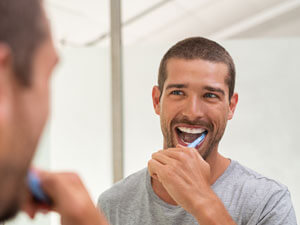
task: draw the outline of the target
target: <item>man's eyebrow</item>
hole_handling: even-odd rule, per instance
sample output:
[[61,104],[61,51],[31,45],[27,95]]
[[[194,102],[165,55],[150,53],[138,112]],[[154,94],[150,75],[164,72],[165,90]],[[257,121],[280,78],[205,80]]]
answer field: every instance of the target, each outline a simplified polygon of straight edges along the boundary
[[216,92],[217,92],[223,95],[224,97],[225,95],[225,91],[223,89],[209,86],[205,86],[204,89],[209,91]]
[[186,88],[189,86],[186,84],[171,84],[167,85],[166,89],[178,88],[179,89]]

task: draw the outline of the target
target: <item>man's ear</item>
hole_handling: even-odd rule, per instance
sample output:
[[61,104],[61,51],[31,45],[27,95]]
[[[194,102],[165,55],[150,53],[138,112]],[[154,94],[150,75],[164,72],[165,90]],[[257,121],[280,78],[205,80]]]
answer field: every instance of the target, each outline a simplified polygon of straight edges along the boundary
[[12,93],[13,85],[12,83],[13,79],[12,74],[13,76],[12,61],[12,56],[10,48],[7,45],[0,43],[0,123],[5,122],[10,113],[10,108],[12,104]]
[[238,94],[236,93],[234,93],[230,100],[229,110],[228,119],[229,120],[231,120],[233,117],[238,101]]
[[159,115],[160,115],[160,97],[161,93],[158,86],[154,86],[152,90],[152,94],[153,106],[156,114]]

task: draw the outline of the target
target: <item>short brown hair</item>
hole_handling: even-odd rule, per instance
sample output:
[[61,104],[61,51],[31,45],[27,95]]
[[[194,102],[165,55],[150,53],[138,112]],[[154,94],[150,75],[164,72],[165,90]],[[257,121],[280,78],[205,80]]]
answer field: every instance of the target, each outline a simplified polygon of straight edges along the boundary
[[44,12],[43,12],[41,0],[0,0],[0,43],[6,44],[10,48],[12,55],[14,73],[19,81],[24,85],[28,86],[31,82],[32,62],[35,51],[41,43],[47,36],[47,30],[45,24]]
[[201,37],[191,37],[193,38],[188,38],[181,41],[177,43],[168,50],[163,57],[160,64],[158,78],[158,85],[162,95],[165,80],[167,79],[167,63],[170,58],[177,58],[190,60],[195,59],[201,59],[206,60],[211,62],[215,62],[219,63],[220,62],[226,64],[228,68],[228,76],[225,81],[229,88],[229,98],[230,100],[234,92],[235,80],[235,66],[232,58],[226,50],[222,46],[215,42],[205,38]]

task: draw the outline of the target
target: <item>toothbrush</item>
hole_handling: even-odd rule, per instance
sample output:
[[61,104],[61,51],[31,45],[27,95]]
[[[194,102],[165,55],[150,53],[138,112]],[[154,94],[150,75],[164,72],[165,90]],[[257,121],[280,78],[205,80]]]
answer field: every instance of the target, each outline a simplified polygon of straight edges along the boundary
[[203,132],[205,133],[201,133],[203,134],[195,140],[186,147],[193,148],[194,148],[202,142],[203,142],[204,139],[206,135],[206,132]]
[[40,180],[36,173],[32,170],[31,169],[28,173],[27,178],[27,183],[35,201],[36,201],[39,203],[48,204],[46,205],[51,205],[51,200],[44,192],[41,187]]

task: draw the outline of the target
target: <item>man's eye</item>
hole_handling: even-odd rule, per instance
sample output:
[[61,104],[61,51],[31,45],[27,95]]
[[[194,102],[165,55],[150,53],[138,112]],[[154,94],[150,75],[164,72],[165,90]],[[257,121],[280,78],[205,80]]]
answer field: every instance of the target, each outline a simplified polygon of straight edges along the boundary
[[170,93],[172,95],[181,95],[185,94],[181,91],[179,90],[175,90]]
[[211,93],[207,93],[203,96],[206,98],[217,98],[219,97],[215,94]]

